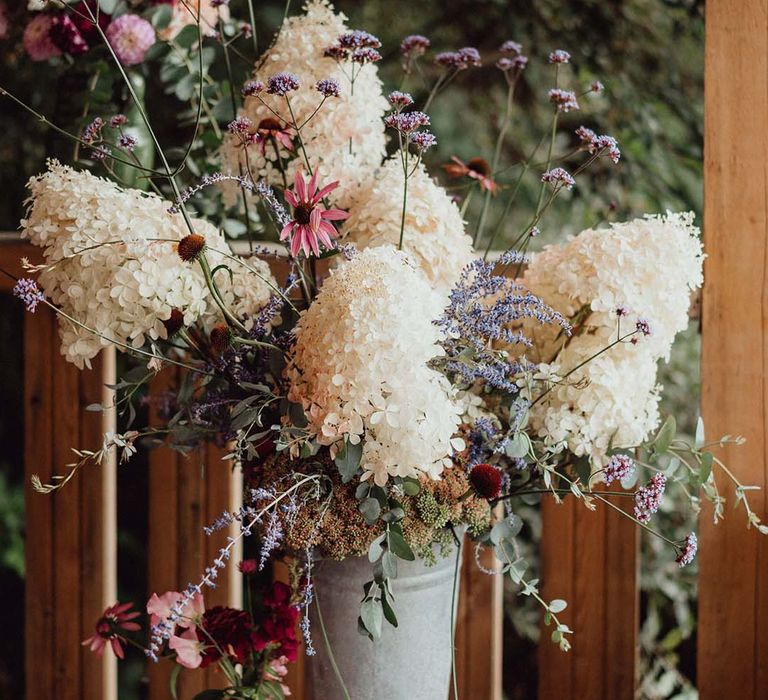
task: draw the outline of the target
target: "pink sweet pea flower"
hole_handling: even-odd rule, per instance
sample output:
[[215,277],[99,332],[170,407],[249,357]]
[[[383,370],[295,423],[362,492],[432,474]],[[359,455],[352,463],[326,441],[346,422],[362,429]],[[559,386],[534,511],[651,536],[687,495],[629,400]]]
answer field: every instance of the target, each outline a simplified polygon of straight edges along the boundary
[[202,654],[205,644],[197,639],[197,635],[194,629],[188,629],[178,636],[172,636],[169,640],[168,645],[176,654],[176,662],[182,666],[189,669],[195,669],[199,667],[202,661]]
[[[151,617],[151,625],[155,626],[160,622],[168,619],[174,606],[184,597],[182,593],[174,591],[169,591],[160,596],[153,593],[147,604],[147,612]],[[199,623],[205,610],[202,594],[196,593],[184,608],[182,616],[176,622],[178,627],[194,629]]]
[[321,200],[338,186],[338,181],[329,184],[318,190],[317,183],[317,171],[313,174],[308,185],[300,171],[296,171],[294,190],[285,190],[285,198],[294,210],[294,217],[281,231],[280,240],[290,240],[291,255],[296,257],[301,249],[307,257],[312,253],[316,256],[320,254],[320,242],[329,250],[334,247],[333,239],[337,237],[337,232],[331,221],[346,219],[350,215],[341,209],[326,209]]

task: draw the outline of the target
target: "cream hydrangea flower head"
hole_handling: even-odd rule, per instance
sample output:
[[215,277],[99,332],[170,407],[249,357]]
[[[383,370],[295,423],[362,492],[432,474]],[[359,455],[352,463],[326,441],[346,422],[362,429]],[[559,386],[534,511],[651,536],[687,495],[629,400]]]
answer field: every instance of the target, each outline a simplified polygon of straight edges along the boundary
[[594,359],[553,388],[531,411],[532,426],[551,444],[565,443],[577,455],[588,455],[597,466],[603,464],[608,448],[637,446],[658,424],[659,387],[656,378],[658,360],[668,358],[676,334],[687,327],[691,292],[702,285],[703,252],[698,228],[693,224],[693,213],[671,214],[650,216],[596,230],[586,230],[561,245],[551,245],[533,258],[521,282],[566,317],[573,318],[577,311],[587,315],[582,328],[560,349],[563,341],[555,337],[556,329],[542,328],[537,338],[537,360],[555,363],[561,377],[617,338],[617,310],[621,309],[621,333],[631,332],[637,319],[648,320],[652,334],[634,336],[635,343],[620,343]]
[[[49,160],[47,172],[30,179],[27,217],[21,223],[23,236],[44,249],[46,265],[38,280],[46,295],[67,314],[104,337],[100,337],[63,319],[60,324],[63,356],[82,368],[113,340],[139,348],[149,339],[166,338],[164,322],[175,308],[183,311],[185,325],[199,321],[208,327],[221,321],[220,312],[210,295],[199,266],[181,262],[174,243],[189,233],[181,215],[168,213],[168,202],[155,195],[118,187],[115,183]],[[232,280],[224,270],[216,278],[225,299],[233,301],[237,293],[236,312],[245,318],[258,312],[270,297],[270,286],[275,284],[266,263],[256,262],[258,276],[215,251],[232,254],[222,235],[209,223],[195,218],[195,231],[205,237],[211,266],[226,262],[233,270]]]
[[[300,83],[299,89],[290,93],[291,107],[298,124],[302,124],[317,108],[323,98],[314,87],[318,79],[335,79],[340,87],[340,97],[327,99],[321,109],[300,131],[313,171],[319,171],[324,182],[337,180],[341,183],[329,198],[335,205],[345,209],[349,207],[373,170],[379,166],[385,154],[385,138],[383,116],[390,106],[383,94],[377,67],[371,64],[356,67],[354,90],[351,95],[349,80],[335,60],[323,55],[324,49],[335,43],[339,35],[348,30],[344,14],[336,14],[328,0],[311,0],[305,7],[305,13],[286,20],[274,44],[262,57],[254,72],[254,78],[266,83],[269,77],[284,71],[296,74]],[[275,117],[259,98],[277,113],[288,118],[285,98],[263,92],[258,96],[247,96],[238,116],[247,117],[256,128],[262,120]],[[249,160],[254,178],[265,177],[269,182],[282,185],[283,179],[276,165],[277,158],[273,146],[268,144],[263,156],[256,147],[249,148]],[[222,169],[236,174],[245,163],[242,147],[237,136],[227,135],[220,151]],[[237,193],[236,187],[230,183],[224,187],[226,198],[233,203]],[[296,167],[303,167],[301,158],[296,157],[286,178],[293,181]],[[281,147],[282,159],[291,156],[292,152]]]
[[[465,232],[465,225],[458,208],[444,189],[429,176],[422,163],[408,179],[407,205],[402,247],[412,255],[434,287],[443,294],[447,294],[458,279],[462,269],[472,260],[472,239]],[[399,243],[404,175],[399,155],[395,154],[382,166],[365,192],[352,208],[349,217],[342,228],[342,235],[360,247],[365,247]]]
[[381,486],[394,476],[417,476],[423,472],[436,479],[446,465],[450,467],[453,450],[463,448],[462,440],[454,438],[460,422],[460,407],[451,395],[451,388],[444,376],[427,366],[428,360],[441,353],[438,329],[431,323],[442,312],[442,301],[406,254],[388,245],[366,249],[335,270],[325,282],[318,296],[297,324],[294,353],[286,374],[291,384],[288,399],[303,406],[309,422],[308,429],[321,445],[337,445],[345,438],[354,444],[363,441],[362,461],[363,479],[371,478]]

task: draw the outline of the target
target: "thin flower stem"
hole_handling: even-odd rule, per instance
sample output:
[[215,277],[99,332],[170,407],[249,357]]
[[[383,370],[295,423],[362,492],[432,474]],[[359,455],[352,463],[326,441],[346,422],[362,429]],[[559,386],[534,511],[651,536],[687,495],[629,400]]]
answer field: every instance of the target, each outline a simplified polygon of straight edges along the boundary
[[451,652],[451,672],[453,691],[453,700],[459,700],[458,689],[456,655],[455,630],[456,598],[459,569],[462,553],[461,541],[453,527],[450,528],[453,535],[456,547],[456,555],[454,565],[454,570],[451,601],[450,630]]
[[402,250],[404,236],[404,232],[407,204],[408,169],[408,151],[407,144],[403,148],[403,138],[399,131],[398,133],[400,142],[400,152],[404,175],[403,190],[402,208],[399,237],[398,250]]
[[285,95],[286,102],[291,118],[293,127],[296,131],[298,142],[310,176],[314,175],[312,169],[305,147],[303,139],[301,136],[300,130],[289,99],[287,95]]

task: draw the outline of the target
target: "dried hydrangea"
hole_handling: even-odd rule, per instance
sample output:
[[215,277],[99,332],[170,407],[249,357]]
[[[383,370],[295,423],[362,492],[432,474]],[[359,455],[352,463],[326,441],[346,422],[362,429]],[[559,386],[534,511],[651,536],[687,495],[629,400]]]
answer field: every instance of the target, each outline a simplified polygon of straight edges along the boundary
[[[262,82],[282,71],[289,71],[297,76],[302,87],[289,94],[292,109],[300,125],[317,109],[322,98],[313,87],[321,80],[331,79],[343,87],[337,99],[329,100],[301,130],[302,138],[314,171],[319,169],[328,180],[339,180],[340,185],[331,197],[333,205],[348,208],[359,190],[364,190],[371,172],[379,166],[385,153],[385,138],[382,117],[389,107],[383,92],[376,66],[369,64],[356,68],[354,91],[350,90],[344,67],[332,58],[323,56],[324,49],[335,43],[339,36],[347,32],[344,15],[334,13],[332,6],[325,0],[311,0],[304,14],[291,17],[285,22],[275,43],[263,56],[253,78]],[[249,90],[240,114],[247,117],[255,124],[273,116],[265,104],[282,115],[288,116],[284,97]],[[250,148],[249,156],[254,177],[266,177],[268,181],[282,185],[283,180],[277,165],[277,157],[273,148],[266,148],[264,154]],[[223,171],[239,173],[239,163],[244,163],[243,148],[239,139],[228,135],[220,151]],[[234,203],[238,193],[237,186],[230,183],[223,188],[229,202]],[[301,159],[295,158],[289,167],[288,179],[292,181],[295,168],[301,166]],[[292,158],[296,153],[283,148],[280,155],[284,160]]]
[[[403,241],[403,249],[410,252],[436,290],[447,295],[472,257],[472,238],[465,233],[465,225],[458,208],[444,189],[428,175],[422,164],[415,171],[408,179],[408,194]],[[361,248],[386,244],[398,244],[402,210],[403,172],[400,157],[396,153],[381,168],[365,194],[350,211],[350,216],[342,228],[342,235]]]
[[[210,297],[200,266],[180,261],[175,244],[189,233],[181,215],[168,213],[168,202],[152,194],[123,188],[85,171],[77,171],[51,159],[46,172],[28,181],[27,217],[21,222],[23,235],[43,249],[47,266],[38,279],[47,297],[79,322],[98,332],[103,338],[62,319],[60,326],[63,355],[81,368],[113,341],[140,348],[148,339],[167,338],[165,323],[175,308],[184,311],[184,326],[199,321],[208,328],[221,321],[219,310]],[[192,220],[198,234],[204,236],[211,265],[226,263],[232,267],[232,278],[223,270],[216,277],[223,296],[243,319],[256,314],[268,300],[273,280],[265,262],[248,263],[259,272],[258,276],[214,251],[230,252],[224,238],[214,227],[202,220]]]
[[288,372],[290,400],[303,406],[309,423],[308,431],[322,445],[339,445],[344,438],[355,444],[363,441],[362,461],[363,479],[372,478],[381,486],[392,476],[415,476],[425,473],[436,479],[451,462],[451,454],[464,443],[453,439],[460,423],[458,406],[452,398],[450,385],[442,375],[427,366],[428,360],[441,353],[439,330],[431,323],[441,312],[442,300],[406,254],[387,245],[368,249],[337,268],[324,284],[316,300],[298,322],[295,331],[296,342]]
[[[662,216],[651,216],[597,230],[587,230],[560,245],[550,246],[532,259],[522,283],[569,319],[579,312],[587,315],[564,349],[554,330],[544,326],[538,336],[537,360],[556,363],[561,377],[617,338],[617,323],[623,335],[634,332],[636,343],[622,342],[589,362],[556,387],[531,410],[532,427],[551,444],[565,443],[577,455],[589,455],[598,469],[606,463],[609,448],[637,446],[657,425],[659,389],[656,377],[658,360],[668,358],[675,335],[687,326],[691,291],[701,286],[703,255],[698,228],[693,223],[693,213],[669,214]],[[654,330],[649,336],[636,326],[637,319]],[[658,272],[663,260],[664,274]]]

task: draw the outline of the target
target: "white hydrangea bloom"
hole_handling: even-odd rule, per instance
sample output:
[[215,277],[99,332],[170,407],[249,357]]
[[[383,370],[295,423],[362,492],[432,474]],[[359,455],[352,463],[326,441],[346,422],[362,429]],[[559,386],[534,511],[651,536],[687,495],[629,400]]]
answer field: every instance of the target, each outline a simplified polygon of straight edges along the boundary
[[[458,279],[462,269],[472,258],[472,239],[465,232],[465,225],[458,208],[444,189],[429,176],[422,163],[408,180],[407,202],[403,241],[403,248],[413,256],[436,290],[446,295]],[[343,223],[342,234],[359,247],[377,246],[384,244],[398,244],[400,236],[404,175],[399,154],[394,154],[378,171],[370,185],[351,209],[349,218]]]
[[365,479],[372,477],[381,486],[391,477],[427,474],[435,479],[450,462],[450,454],[464,445],[454,437],[460,422],[460,407],[452,398],[450,385],[443,375],[426,366],[429,359],[441,353],[438,329],[431,323],[442,312],[442,301],[406,254],[388,245],[365,250],[335,270],[325,282],[318,296],[297,324],[294,355],[287,372],[291,384],[289,399],[303,406],[309,422],[308,428],[321,444],[332,445],[345,438],[356,444],[363,439],[362,465]]
[[635,335],[636,343],[622,342],[591,361],[562,382],[531,410],[531,426],[552,445],[565,444],[577,455],[588,455],[597,467],[603,464],[609,447],[629,447],[639,444],[657,426],[659,391],[656,378],[658,360],[667,360],[676,334],[687,327],[691,292],[701,286],[703,255],[698,228],[693,224],[693,213],[671,214],[651,216],[597,230],[586,230],[561,245],[551,245],[533,258],[523,278],[523,284],[568,318],[585,309],[589,311],[584,327],[560,350],[563,339],[555,340],[556,329],[543,328],[537,336],[538,360],[557,363],[555,369],[561,377],[617,339],[617,309],[622,308],[629,314],[621,319],[621,335],[631,332],[638,318],[649,321],[652,332],[650,336]]
[[[328,197],[337,207],[348,208],[372,171],[379,166],[385,154],[385,139],[383,116],[390,106],[383,95],[377,67],[373,64],[357,65],[353,95],[343,70],[334,59],[322,56],[324,49],[333,44],[341,33],[347,31],[344,14],[335,14],[328,0],[310,0],[303,14],[287,18],[274,44],[260,60],[253,77],[265,83],[272,75],[285,71],[298,75],[301,87],[289,94],[293,112],[300,125],[315,111],[323,97],[313,88],[318,79],[335,78],[341,89],[340,97],[327,99],[322,108],[300,131],[313,171],[319,171],[322,183],[338,180],[341,185]],[[251,120],[256,127],[263,119],[275,117],[260,99],[281,116],[288,117],[285,98],[263,92],[258,96],[247,96],[239,115]],[[265,177],[270,183],[283,185],[283,179],[276,164],[277,157],[271,144],[266,147],[265,158],[256,147],[249,147],[249,159],[254,177]],[[219,153],[223,170],[237,174],[245,161],[239,140],[228,134]],[[302,157],[295,157],[289,168],[288,181],[293,183],[295,168],[305,168]],[[233,203],[237,194],[236,184],[225,183],[224,190],[229,203]],[[281,156],[284,160],[293,153],[282,148]]]
[[[90,365],[90,360],[113,341],[140,348],[148,339],[166,338],[164,323],[175,307],[183,311],[185,324],[201,322],[208,327],[222,319],[211,297],[199,266],[180,261],[175,244],[189,232],[181,215],[168,213],[168,202],[152,194],[122,189],[114,183],[85,171],[77,171],[52,159],[45,174],[30,179],[27,217],[21,222],[22,234],[43,249],[47,267],[40,275],[39,282],[46,295],[66,313],[102,336],[98,336],[63,319],[60,325],[63,355],[78,366]],[[210,249],[208,256],[212,266],[226,262],[233,270],[233,279],[223,270],[216,278],[224,296],[243,317],[257,313],[269,297],[269,284],[275,283],[264,263],[259,269],[264,273],[264,280],[214,251],[232,254],[223,236],[209,223],[195,218],[193,224],[197,233],[204,236]]]

